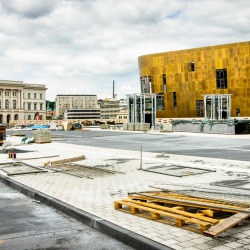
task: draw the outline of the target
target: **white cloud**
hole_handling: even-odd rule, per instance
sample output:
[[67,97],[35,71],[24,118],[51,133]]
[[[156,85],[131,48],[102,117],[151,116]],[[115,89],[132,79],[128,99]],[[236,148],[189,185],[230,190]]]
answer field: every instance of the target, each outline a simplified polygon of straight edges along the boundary
[[117,97],[123,97],[127,94],[139,92],[138,56],[146,54],[226,43],[249,40],[250,34],[249,30],[250,24],[249,14],[250,10],[250,2],[246,0],[205,0],[201,1],[195,0],[156,0],[152,1],[134,0],[123,1],[107,0],[29,0],[22,1],[15,0],[0,0],[0,47],[1,79],[18,80],[35,83],[44,83],[48,88],[47,95],[48,99],[53,100],[56,94],[76,93],[97,94],[99,98],[112,97],[112,81],[115,80]]

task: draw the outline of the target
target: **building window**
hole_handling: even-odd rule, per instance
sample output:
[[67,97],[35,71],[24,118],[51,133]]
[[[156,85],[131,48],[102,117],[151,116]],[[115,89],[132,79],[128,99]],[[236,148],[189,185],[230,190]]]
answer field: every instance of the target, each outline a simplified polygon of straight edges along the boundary
[[12,93],[13,97],[17,96],[17,92],[15,91],[13,92]]
[[0,99],[0,109],[2,109],[2,103]]
[[227,87],[227,70],[225,69],[217,69],[216,72],[216,81],[217,89],[226,89]]
[[40,92],[40,99],[43,99],[43,96]]
[[177,109],[177,99],[176,92],[173,92],[173,108],[176,109]]
[[35,92],[34,94],[34,99],[38,98],[37,97],[37,94]]
[[11,108],[16,109],[17,107],[16,102],[17,104],[16,100],[13,100],[13,107]]
[[9,109],[9,100],[5,100],[5,109]]
[[156,97],[156,109],[159,110],[164,110],[164,98],[163,94],[158,94]]
[[164,74],[162,75],[163,87],[163,91],[165,94],[167,90],[166,79],[166,74]]
[[195,63],[194,62],[190,62],[190,69],[191,71],[195,71]]
[[44,104],[40,103],[40,110],[43,110],[43,105]]
[[31,94],[29,92],[28,94],[28,99],[32,98],[31,97]]
[[240,108],[236,108],[236,117],[240,117]]
[[10,96],[10,92],[9,91],[5,91],[5,96]]
[[31,110],[31,103],[28,103],[28,110]]
[[143,76],[145,77],[141,77],[141,93],[152,93],[152,87],[151,76]]
[[28,115],[28,120],[31,120],[31,115]]
[[199,117],[203,117],[204,116],[203,109],[204,105],[204,101],[202,100],[196,100],[196,116]]
[[38,104],[34,103],[34,110],[37,110],[37,105]]

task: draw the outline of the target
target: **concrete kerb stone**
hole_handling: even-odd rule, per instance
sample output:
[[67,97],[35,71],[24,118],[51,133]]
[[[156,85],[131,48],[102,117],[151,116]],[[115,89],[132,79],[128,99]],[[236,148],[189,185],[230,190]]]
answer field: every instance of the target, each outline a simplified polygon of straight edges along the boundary
[[39,201],[62,212],[88,226],[98,231],[127,245],[139,250],[149,249],[152,250],[174,250],[171,248],[140,235],[119,226],[84,211],[43,193],[25,185],[18,182],[6,176],[0,175],[0,182],[22,193],[31,198]]

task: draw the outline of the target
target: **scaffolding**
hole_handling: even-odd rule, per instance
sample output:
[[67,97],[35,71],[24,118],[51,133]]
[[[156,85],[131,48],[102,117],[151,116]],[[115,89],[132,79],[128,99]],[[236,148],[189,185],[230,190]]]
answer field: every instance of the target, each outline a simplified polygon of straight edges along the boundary
[[231,113],[231,94],[217,94],[219,95],[214,94],[210,94],[208,95],[204,95],[204,105],[205,115],[205,119],[210,120],[217,120],[230,119]]
[[150,123],[151,127],[155,128],[156,122],[156,94],[148,93],[143,93],[139,94],[131,94],[127,95],[128,111],[128,122],[131,123]]

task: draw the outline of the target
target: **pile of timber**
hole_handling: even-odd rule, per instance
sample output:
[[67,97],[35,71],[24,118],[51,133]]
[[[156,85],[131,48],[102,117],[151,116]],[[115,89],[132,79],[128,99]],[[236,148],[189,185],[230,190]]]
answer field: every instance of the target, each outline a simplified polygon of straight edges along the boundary
[[214,237],[237,224],[250,216],[250,203],[212,199],[191,196],[177,193],[167,192],[144,192],[142,193],[132,193],[128,195],[128,198],[114,202],[115,209],[126,212],[146,218],[168,224],[177,226],[195,232],[203,233],[203,234]]

